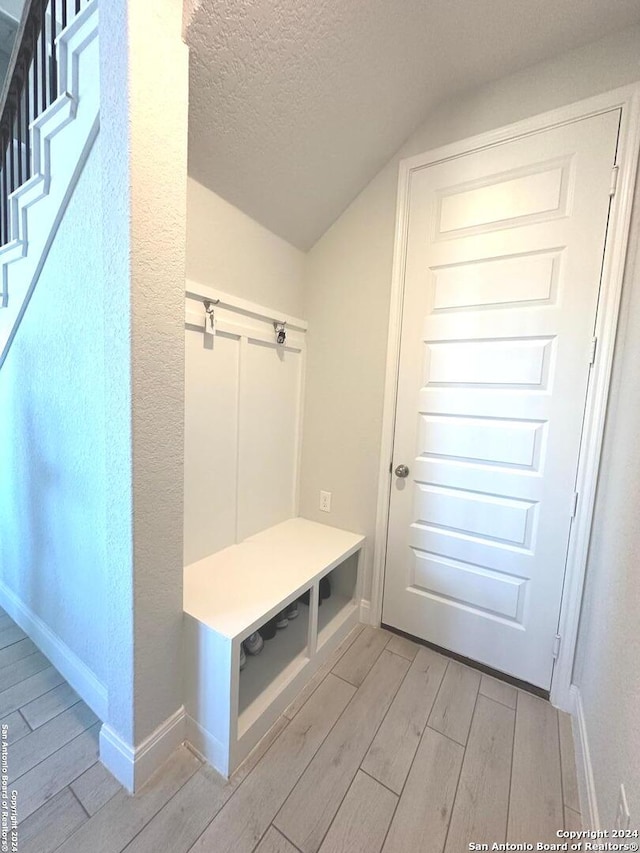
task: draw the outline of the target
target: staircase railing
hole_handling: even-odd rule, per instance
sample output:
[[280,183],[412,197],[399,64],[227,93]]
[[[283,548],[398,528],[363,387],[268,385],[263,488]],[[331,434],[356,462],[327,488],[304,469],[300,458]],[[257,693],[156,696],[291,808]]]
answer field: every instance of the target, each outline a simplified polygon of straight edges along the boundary
[[0,98],[0,247],[12,240],[9,211],[10,194],[28,181],[32,174],[31,123],[58,98],[57,49],[57,36],[90,0],[26,0]]

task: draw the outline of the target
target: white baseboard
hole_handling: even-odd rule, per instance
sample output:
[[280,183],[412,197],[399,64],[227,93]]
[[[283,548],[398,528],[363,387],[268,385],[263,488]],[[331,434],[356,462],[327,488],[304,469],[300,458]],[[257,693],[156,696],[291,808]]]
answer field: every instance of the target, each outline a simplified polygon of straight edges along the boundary
[[107,768],[130,793],[135,793],[171,755],[185,741],[186,723],[186,709],[182,706],[166,720],[148,737],[138,747],[133,747],[120,738],[109,725],[103,725],[100,734],[100,760]]
[[49,628],[47,624],[28,607],[16,594],[0,581],[0,605],[33,641],[72,687],[101,720],[107,719],[108,695],[106,686],[98,679],[93,671]]
[[225,750],[225,746],[195,720],[187,714],[186,719],[186,739],[188,748],[201,760],[210,764],[226,778],[229,774],[229,751]]
[[572,685],[570,689],[573,707],[572,712],[573,730],[581,811],[585,828],[596,830],[601,829],[593,771],[589,747],[585,715],[580,691],[577,685]]
[[371,621],[372,617],[371,602],[366,599],[361,599],[360,602],[359,621],[365,624],[373,624]]

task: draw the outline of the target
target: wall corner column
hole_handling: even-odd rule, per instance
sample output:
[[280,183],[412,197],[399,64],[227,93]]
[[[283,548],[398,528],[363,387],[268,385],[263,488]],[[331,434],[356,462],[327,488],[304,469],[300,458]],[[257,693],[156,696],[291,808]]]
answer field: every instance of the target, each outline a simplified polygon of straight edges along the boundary
[[168,0],[110,0],[100,6],[100,37],[103,259],[105,282],[105,350],[106,372],[107,474],[108,672],[109,711],[101,735],[101,759],[129,790],[136,790],[183,739],[182,668],[184,324],[188,92],[188,50],[182,39],[182,5]]

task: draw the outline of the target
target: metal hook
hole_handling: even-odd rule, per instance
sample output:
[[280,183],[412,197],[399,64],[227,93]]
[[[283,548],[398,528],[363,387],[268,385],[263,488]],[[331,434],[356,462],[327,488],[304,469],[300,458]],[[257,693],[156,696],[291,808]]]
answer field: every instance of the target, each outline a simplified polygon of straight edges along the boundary
[[221,300],[217,299],[214,300],[206,299],[203,302],[206,312],[205,327],[205,331],[211,335],[215,334],[215,308]]

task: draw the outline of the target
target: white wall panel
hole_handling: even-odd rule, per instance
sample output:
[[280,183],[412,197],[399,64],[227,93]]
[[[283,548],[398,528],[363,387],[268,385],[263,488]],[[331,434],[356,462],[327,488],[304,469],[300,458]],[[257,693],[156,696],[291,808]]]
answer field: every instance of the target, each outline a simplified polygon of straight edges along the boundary
[[240,540],[294,516],[296,495],[301,355],[299,351],[249,339],[243,354],[239,459],[238,523]]
[[237,461],[240,337],[221,334],[205,337],[200,329],[186,332],[185,397],[185,498],[184,559],[186,565],[236,542]]
[[[220,302],[215,308],[216,334],[204,334],[204,297],[189,292],[186,302],[185,464],[185,518],[184,559],[186,565],[297,515],[298,468],[304,363],[304,322],[221,293]],[[273,319],[287,319],[287,345],[276,346]],[[203,288],[189,283],[199,294]]]

